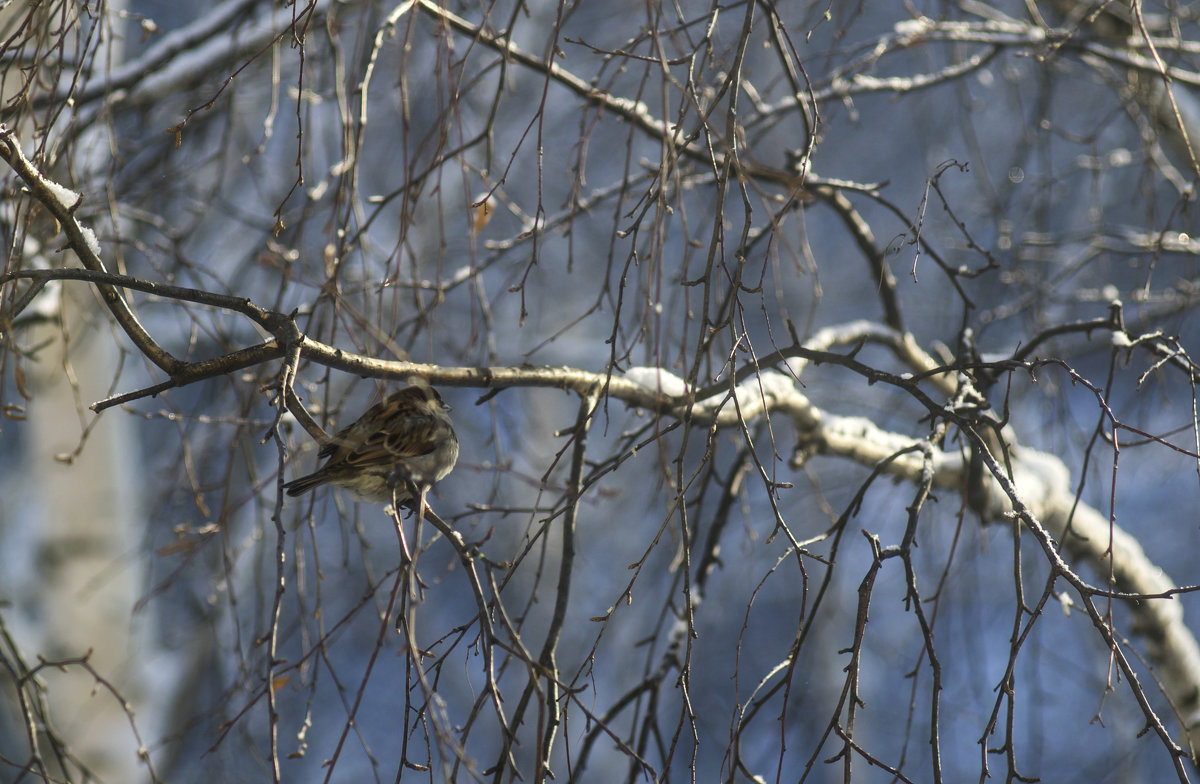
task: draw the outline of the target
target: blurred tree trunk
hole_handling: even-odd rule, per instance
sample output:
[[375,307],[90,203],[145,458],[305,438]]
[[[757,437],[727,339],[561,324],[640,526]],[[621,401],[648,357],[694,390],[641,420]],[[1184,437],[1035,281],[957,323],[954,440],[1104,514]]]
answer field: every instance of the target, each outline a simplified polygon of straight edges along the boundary
[[[28,669],[34,666],[33,656],[70,665],[39,670],[37,680],[43,689],[47,716],[12,716],[14,723],[37,723],[45,760],[56,760],[67,769],[48,772],[71,781],[135,782],[144,777],[131,738],[131,714],[148,743],[159,735],[144,700],[154,694],[147,663],[150,616],[132,614],[144,582],[143,559],[139,557],[138,459],[129,418],[94,415],[86,406],[106,393],[103,380],[111,378],[120,359],[117,344],[109,337],[100,302],[90,289],[66,287],[42,292],[41,319],[23,335],[29,346],[41,346],[33,362],[25,361],[28,423],[21,476],[9,480],[21,491],[2,517],[10,568],[1,586],[17,613],[9,622]],[[42,258],[59,250],[53,225],[29,232],[23,247],[11,248],[29,266],[47,266],[58,261]],[[68,170],[87,183],[88,161],[63,157],[50,170],[66,184]],[[20,3],[0,15],[0,30],[19,24],[32,12]],[[34,17],[47,41],[62,20],[47,12]],[[63,154],[82,159],[92,146],[84,141]],[[20,686],[35,705],[39,685],[27,682]],[[18,138],[33,139],[30,129],[18,127]],[[59,743],[70,749],[70,756],[57,754]],[[4,220],[31,218],[7,213]]]

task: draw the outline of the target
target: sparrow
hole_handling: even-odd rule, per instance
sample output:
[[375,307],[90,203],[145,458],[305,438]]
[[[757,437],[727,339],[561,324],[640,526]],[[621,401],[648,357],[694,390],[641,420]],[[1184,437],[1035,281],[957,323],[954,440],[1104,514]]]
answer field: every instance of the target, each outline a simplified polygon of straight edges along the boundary
[[452,470],[459,455],[459,441],[447,412],[451,409],[428,383],[416,383],[391,395],[370,408],[356,421],[332,437],[317,453],[326,461],[314,472],[286,483],[283,487],[289,496],[298,496],[324,484],[331,484],[346,489],[362,500],[384,504],[412,504],[413,488],[422,493]]

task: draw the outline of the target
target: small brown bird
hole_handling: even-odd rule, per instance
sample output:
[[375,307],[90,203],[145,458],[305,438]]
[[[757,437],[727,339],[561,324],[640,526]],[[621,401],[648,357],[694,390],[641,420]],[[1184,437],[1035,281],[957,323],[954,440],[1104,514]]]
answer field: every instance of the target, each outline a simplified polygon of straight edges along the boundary
[[413,499],[409,484],[415,485],[420,492],[443,478],[454,468],[459,452],[459,442],[447,412],[451,409],[428,383],[419,382],[389,396],[369,409],[357,420],[331,438],[319,451],[319,457],[328,459],[317,471],[286,483],[284,488],[289,496],[297,496],[326,483],[344,488],[363,500],[384,504],[393,503],[393,486],[398,504],[412,503]]

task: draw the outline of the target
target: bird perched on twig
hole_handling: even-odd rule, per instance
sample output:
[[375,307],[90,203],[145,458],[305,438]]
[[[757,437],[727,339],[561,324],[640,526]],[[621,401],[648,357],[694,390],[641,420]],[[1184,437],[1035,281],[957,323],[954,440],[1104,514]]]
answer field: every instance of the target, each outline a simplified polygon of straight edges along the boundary
[[453,469],[459,455],[459,442],[448,413],[450,408],[427,382],[422,380],[393,394],[370,408],[356,421],[332,437],[319,451],[319,457],[327,459],[317,471],[284,484],[288,496],[298,496],[324,484],[342,487],[361,499],[377,503],[402,505],[414,503],[413,488],[421,494]]

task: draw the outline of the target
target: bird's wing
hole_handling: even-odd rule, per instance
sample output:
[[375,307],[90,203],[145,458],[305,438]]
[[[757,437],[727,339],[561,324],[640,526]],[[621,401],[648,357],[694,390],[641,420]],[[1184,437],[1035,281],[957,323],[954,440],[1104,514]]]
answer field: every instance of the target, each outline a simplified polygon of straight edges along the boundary
[[371,433],[364,441],[345,456],[344,463],[365,467],[392,465],[398,460],[431,453],[437,446],[444,427],[436,418],[424,414],[390,419],[384,428]]
[[435,449],[444,426],[437,418],[426,413],[423,390],[411,387],[395,393],[369,409],[354,423],[336,434],[320,451],[320,456],[329,458],[327,465],[344,465],[362,468],[392,466],[396,460],[426,454]]

